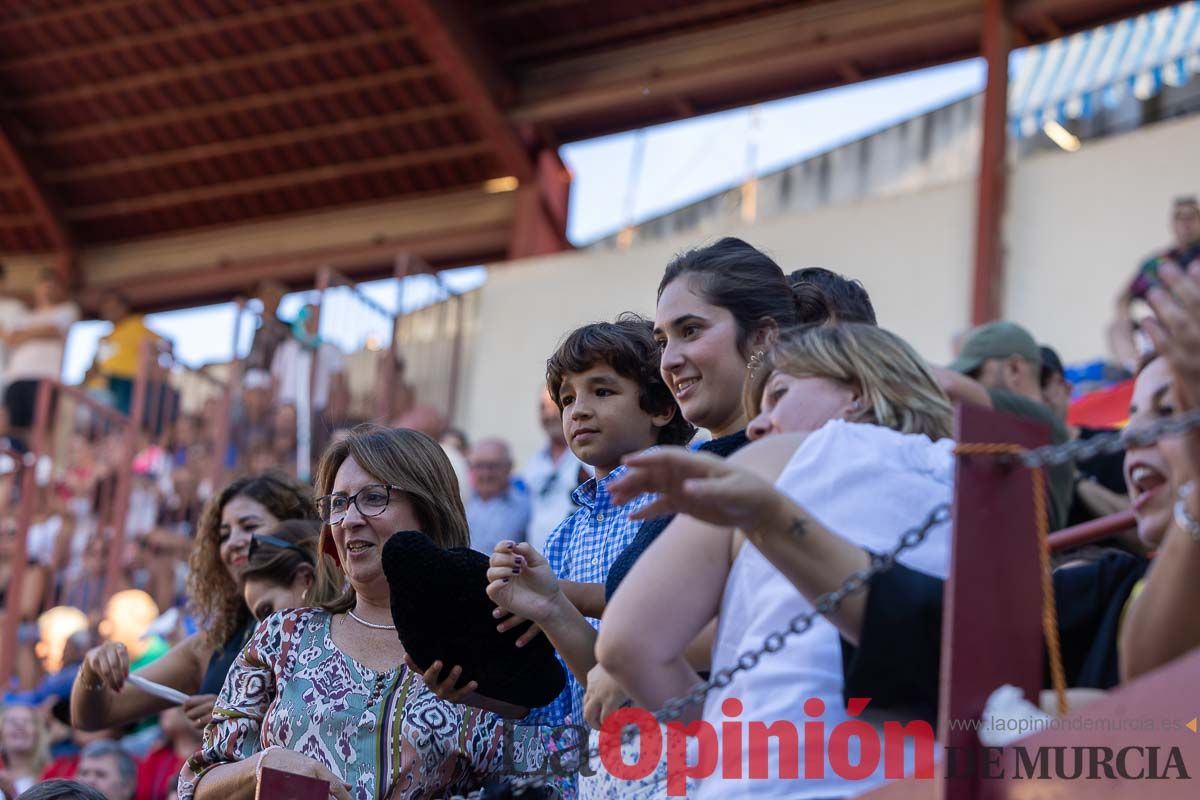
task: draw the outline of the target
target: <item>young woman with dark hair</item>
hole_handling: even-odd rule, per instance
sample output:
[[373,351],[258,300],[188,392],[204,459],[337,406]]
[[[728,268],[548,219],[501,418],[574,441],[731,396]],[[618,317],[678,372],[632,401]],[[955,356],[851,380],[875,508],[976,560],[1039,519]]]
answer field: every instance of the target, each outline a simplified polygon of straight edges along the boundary
[[[184,708],[193,725],[201,730],[208,722],[215,697],[232,662],[249,637],[253,621],[242,597],[242,578],[247,565],[252,536],[289,519],[316,519],[316,512],[309,488],[293,479],[270,473],[241,478],[224,487],[205,507],[197,532],[197,542],[189,558],[188,596],[191,609],[200,622],[200,631],[174,646],[165,656],[137,671],[140,676],[191,695]],[[125,683],[130,672],[129,654],[120,643],[108,642],[88,652],[73,686],[71,700],[72,723],[83,730],[99,730],[132,722],[166,709],[171,703]]]
[[[682,253],[669,263],[659,284],[654,333],[661,348],[660,371],[687,422],[709,431],[713,438],[698,448],[725,458],[746,444],[746,418],[742,404],[742,393],[748,367],[756,354],[763,351],[778,331],[799,325],[793,292],[781,268],[767,255],[740,239],[726,237],[711,245]],[[606,596],[610,598],[637,559],[668,524],[669,518],[646,522],[628,548],[615,561],[606,580]]]

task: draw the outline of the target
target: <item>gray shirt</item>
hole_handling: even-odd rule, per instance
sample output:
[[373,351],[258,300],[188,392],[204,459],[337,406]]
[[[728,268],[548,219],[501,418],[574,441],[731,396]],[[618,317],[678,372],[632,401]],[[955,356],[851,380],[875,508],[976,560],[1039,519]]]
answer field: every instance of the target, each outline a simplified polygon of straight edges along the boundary
[[466,514],[470,532],[471,548],[490,556],[499,542],[504,540],[525,541],[530,520],[531,510],[528,493],[511,486],[504,494],[485,500],[472,492],[466,504]]

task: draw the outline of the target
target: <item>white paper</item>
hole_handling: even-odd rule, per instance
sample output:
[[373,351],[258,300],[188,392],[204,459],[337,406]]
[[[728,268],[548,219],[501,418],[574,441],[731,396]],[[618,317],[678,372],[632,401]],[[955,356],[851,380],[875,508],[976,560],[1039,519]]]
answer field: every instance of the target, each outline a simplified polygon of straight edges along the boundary
[[188,699],[188,695],[175,689],[148,680],[135,674],[130,674],[127,679],[129,683],[153,695],[171,702],[177,705],[181,705]]

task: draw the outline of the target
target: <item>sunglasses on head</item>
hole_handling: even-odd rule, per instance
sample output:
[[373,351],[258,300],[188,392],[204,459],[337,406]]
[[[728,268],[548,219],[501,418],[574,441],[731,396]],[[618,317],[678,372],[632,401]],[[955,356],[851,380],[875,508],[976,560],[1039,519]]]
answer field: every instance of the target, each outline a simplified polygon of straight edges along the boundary
[[283,550],[293,550],[300,554],[303,559],[311,565],[314,561],[309,552],[294,542],[290,542],[274,536],[263,534],[252,534],[247,554],[249,559],[253,559],[256,553],[261,551],[262,545],[268,545]]

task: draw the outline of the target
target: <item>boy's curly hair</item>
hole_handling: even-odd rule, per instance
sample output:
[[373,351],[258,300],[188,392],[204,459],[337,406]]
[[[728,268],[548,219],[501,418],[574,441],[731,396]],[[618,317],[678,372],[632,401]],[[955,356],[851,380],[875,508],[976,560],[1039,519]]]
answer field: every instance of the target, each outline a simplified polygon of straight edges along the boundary
[[547,361],[547,387],[561,413],[560,389],[567,375],[582,373],[601,363],[606,364],[623,377],[633,381],[639,388],[639,407],[648,414],[659,414],[674,408],[670,422],[659,430],[657,443],[663,445],[682,445],[691,440],[696,430],[683,416],[670,390],[662,378],[659,365],[661,356],[660,348],[653,335],[653,322],[628,311],[614,321],[589,324],[572,331]]

